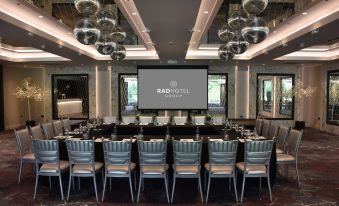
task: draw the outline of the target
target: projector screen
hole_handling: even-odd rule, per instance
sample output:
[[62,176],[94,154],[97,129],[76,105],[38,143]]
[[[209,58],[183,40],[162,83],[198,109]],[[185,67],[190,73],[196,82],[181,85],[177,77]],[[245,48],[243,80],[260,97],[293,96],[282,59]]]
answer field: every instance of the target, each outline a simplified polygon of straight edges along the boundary
[[199,69],[154,69],[138,68],[138,109],[208,109],[208,73],[207,68]]

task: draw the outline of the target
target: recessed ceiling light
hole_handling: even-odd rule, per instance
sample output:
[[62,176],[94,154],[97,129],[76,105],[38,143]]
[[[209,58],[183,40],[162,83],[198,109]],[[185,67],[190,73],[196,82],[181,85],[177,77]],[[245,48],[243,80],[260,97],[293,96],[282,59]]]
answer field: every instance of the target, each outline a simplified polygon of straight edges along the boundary
[[134,12],[133,11],[132,15],[136,15],[138,13]]
[[308,13],[307,12],[303,12],[302,15],[307,15]]
[[43,49],[46,47],[43,43],[41,46],[42,50]]
[[192,42],[192,44],[196,44],[196,42]]
[[35,35],[31,32],[28,32],[29,37],[30,36],[34,36]]
[[283,43],[282,45],[283,47],[287,47],[289,45],[287,43]]
[[197,30],[198,33],[202,32],[200,31],[202,30]]
[[148,41],[148,44],[152,44],[152,42],[150,41]]
[[45,16],[40,15],[37,17],[42,18]]
[[276,29],[275,31],[274,29],[273,33],[277,33]]
[[208,11],[204,11],[205,15],[206,14],[210,13]]
[[59,44],[58,46],[59,48],[63,48],[63,45]]

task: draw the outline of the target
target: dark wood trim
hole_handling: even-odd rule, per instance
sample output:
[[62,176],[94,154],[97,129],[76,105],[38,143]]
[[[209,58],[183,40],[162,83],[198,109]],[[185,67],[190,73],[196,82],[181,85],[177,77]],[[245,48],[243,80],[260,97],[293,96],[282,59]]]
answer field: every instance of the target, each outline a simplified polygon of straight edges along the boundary
[[329,107],[329,88],[330,80],[330,76],[339,76],[339,74],[335,74],[335,73],[339,73],[339,70],[331,70],[327,72],[327,78],[326,82],[327,80],[326,87],[326,97],[327,95],[326,100],[326,124],[332,125],[335,126],[339,126],[339,124],[335,123],[329,121],[329,111],[328,113]]
[[4,83],[3,72],[3,68],[1,64],[0,67],[0,81],[1,79],[0,86],[0,131],[3,131],[5,129],[4,118],[4,93],[3,95],[4,87]]

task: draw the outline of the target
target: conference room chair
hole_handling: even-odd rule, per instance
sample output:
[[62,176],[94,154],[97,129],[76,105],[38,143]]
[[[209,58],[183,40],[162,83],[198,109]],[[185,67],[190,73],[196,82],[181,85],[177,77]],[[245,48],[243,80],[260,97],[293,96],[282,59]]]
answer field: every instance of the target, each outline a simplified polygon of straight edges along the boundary
[[[68,161],[60,160],[59,153],[59,142],[56,140],[40,140],[34,139],[32,141],[34,150],[35,158],[36,178],[35,182],[34,197],[35,200],[38,186],[38,182],[39,176],[49,176],[49,186],[51,190],[51,177],[56,175],[59,179],[60,189],[62,201],[64,198],[62,183],[62,173],[68,170],[69,165]],[[39,169],[39,164],[41,166]]]
[[31,138],[29,132],[27,128],[20,130],[14,130],[16,141],[17,147],[19,151],[20,158],[19,165],[19,169],[18,184],[20,183],[21,179],[22,171],[24,163],[25,164],[30,164],[32,167],[35,163],[35,157],[33,152],[32,151],[32,145]]
[[173,202],[175,190],[176,178],[196,178],[198,179],[200,195],[201,195],[201,200],[203,203],[203,197],[201,183],[201,177],[200,173],[201,167],[201,159],[202,141],[184,141],[172,140],[173,148],[173,156],[174,160],[173,169],[173,186],[172,191],[171,202]]
[[29,126],[29,132],[31,136],[31,139],[45,139],[45,137],[44,137],[42,129],[40,124],[38,125],[37,125],[33,127]]
[[41,124],[42,129],[44,134],[46,138],[46,139],[50,139],[54,137],[54,133],[52,123],[43,123],[45,124]]
[[285,153],[286,149],[286,140],[288,136],[290,129],[290,127],[285,127],[281,126],[278,131],[276,138],[276,153],[278,154]]
[[[102,202],[104,200],[107,178],[115,177],[118,178],[129,178],[129,182],[132,201],[133,203],[134,199],[132,185],[132,181],[131,174],[134,173],[134,179],[136,179],[136,175],[135,171],[136,165],[135,163],[131,162],[131,150],[132,148],[131,141],[103,141],[103,148],[105,163],[105,170],[104,175],[105,173],[104,181],[102,198]],[[136,185],[136,180],[135,183]]]
[[127,116],[122,116],[122,123],[125,124],[134,124],[136,119],[136,117],[134,116],[129,116],[131,115]]
[[269,172],[270,165],[270,161],[274,140],[267,140],[265,141],[245,141],[244,156],[244,162],[236,163],[236,167],[239,171],[243,173],[243,178],[241,194],[241,202],[243,201],[243,197],[245,185],[246,178],[260,178],[259,186],[259,190],[261,190],[261,178],[266,177],[268,185],[269,193],[271,202],[272,202],[272,198],[270,180]]
[[165,125],[169,123],[170,121],[170,117],[168,116],[157,116],[156,115],[155,120],[157,123],[157,124],[161,125]]
[[[73,177],[92,177],[93,179],[94,186],[96,198],[98,202],[98,197],[96,179],[96,174],[101,171],[103,167],[103,163],[99,162],[95,162],[94,144],[94,140],[66,140],[66,144],[68,152],[70,172],[69,173],[69,180],[67,197],[67,201],[69,200],[71,181]],[[80,183],[78,178],[79,185]],[[80,190],[80,185],[79,188]]]
[[286,153],[278,154],[277,155],[277,164],[280,165],[284,165],[285,167],[285,172],[286,178],[288,175],[288,165],[294,165],[296,173],[299,186],[301,185],[299,173],[298,168],[298,159],[299,149],[303,132],[303,130],[299,131],[300,130],[291,129],[287,138],[286,143]]
[[115,124],[117,119],[116,116],[104,116],[103,119],[103,123],[106,124]]
[[277,136],[279,128],[279,125],[275,124],[271,124],[269,128],[268,135],[267,137],[270,139],[272,139]]
[[140,167],[140,173],[139,186],[138,191],[137,202],[139,202],[140,190],[145,178],[163,178],[165,184],[166,194],[168,203],[169,203],[168,184],[168,169],[169,167],[167,163],[166,164],[167,141],[146,141],[138,140],[139,161]]
[[139,124],[142,125],[147,125],[153,122],[153,116],[139,116]]
[[222,125],[223,123],[224,116],[220,115],[216,115],[212,116],[212,124],[215,125]]
[[61,119],[61,120],[63,131],[71,131],[71,122],[69,118],[65,119]]
[[[236,156],[238,144],[238,140],[228,141],[217,141],[209,140],[208,143],[209,159],[209,163],[205,163],[204,167],[205,167],[206,171],[208,174],[208,183],[206,197],[206,202],[208,202],[209,195],[210,189],[211,178],[233,178],[234,190],[237,203],[238,199],[236,183],[236,169],[235,171]],[[205,181],[206,184],[206,178]]]
[[54,135],[57,136],[61,134],[63,134],[63,128],[61,120],[56,120],[58,121],[53,121],[52,123],[54,131]]
[[204,115],[197,115],[199,116],[195,115],[197,116],[192,116],[192,121],[193,119],[194,124],[199,125],[201,125],[205,124],[206,118],[206,116]]
[[256,121],[254,131],[257,135],[261,135],[262,133],[263,120],[261,119],[256,119]]
[[187,123],[187,116],[174,116],[173,119],[175,124],[178,125],[183,125]]
[[263,123],[262,129],[261,136],[268,137],[268,135],[271,123],[269,120],[264,120]]

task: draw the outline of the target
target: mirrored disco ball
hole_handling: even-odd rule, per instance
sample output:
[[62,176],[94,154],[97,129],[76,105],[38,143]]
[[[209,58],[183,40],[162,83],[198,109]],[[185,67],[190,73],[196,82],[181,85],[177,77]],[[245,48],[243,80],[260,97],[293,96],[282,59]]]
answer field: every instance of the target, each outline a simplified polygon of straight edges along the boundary
[[235,54],[231,52],[227,46],[228,45],[221,45],[218,50],[218,55],[220,58],[221,59],[225,61],[228,61],[233,59]]
[[258,17],[250,17],[252,18],[248,19],[246,26],[242,29],[241,34],[244,39],[248,42],[252,44],[256,44],[261,42],[264,41],[267,36],[269,32],[268,26],[267,28],[265,22],[262,18]]
[[126,33],[122,27],[118,26],[117,25],[113,31],[112,33],[111,31],[111,36],[113,40],[113,41],[118,42],[122,42],[124,41],[126,37]]
[[228,42],[227,46],[232,53],[236,54],[240,54],[244,53],[247,49],[249,45],[250,44],[246,41],[240,36],[236,36],[229,42]]
[[98,0],[74,0],[74,4],[79,13],[80,13],[85,16],[88,16],[96,14],[99,11],[100,7],[100,1]]
[[231,40],[234,36],[234,31],[233,33],[227,24],[226,24],[222,26],[221,29],[218,30],[218,35],[219,39],[223,41],[223,42],[227,42]]
[[235,31],[240,30],[246,25],[247,14],[244,10],[240,9],[233,11],[230,16],[228,20],[228,24],[231,29]]
[[250,14],[256,15],[264,11],[268,4],[268,0],[242,0],[242,5],[243,9],[249,13]]
[[120,44],[117,44],[114,48],[114,49],[110,56],[111,56],[112,59],[116,61],[123,61],[121,60],[125,59],[126,55],[126,50],[124,46]]
[[97,29],[95,20],[88,18],[82,18],[84,19],[80,19],[76,24],[74,30],[74,34],[77,40],[81,43],[86,45],[90,45],[95,43],[98,39],[100,35],[100,30]]
[[97,24],[97,28],[102,31],[106,31],[113,30],[115,28],[116,24],[116,20],[114,18],[112,11],[108,10],[100,10],[97,14],[97,18],[96,22]]
[[111,54],[116,46],[116,44],[112,39],[109,33],[101,33],[100,37],[96,43],[95,44],[97,50],[100,54],[107,55]]

